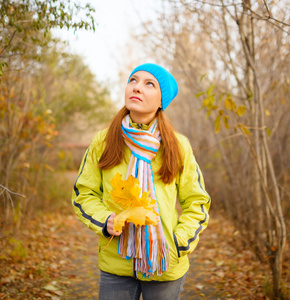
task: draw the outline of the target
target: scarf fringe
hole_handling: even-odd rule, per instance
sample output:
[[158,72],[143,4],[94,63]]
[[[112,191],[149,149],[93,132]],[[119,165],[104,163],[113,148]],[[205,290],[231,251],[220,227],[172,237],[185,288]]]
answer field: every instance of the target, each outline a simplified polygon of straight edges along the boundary
[[[122,257],[127,259],[134,258],[134,267],[135,271],[139,271],[144,274],[144,278],[149,278],[154,275],[155,271],[158,276],[160,276],[169,269],[170,261],[170,256],[168,247],[166,242],[161,240],[158,236],[154,226],[150,225],[140,226],[136,227],[134,224],[130,223],[123,231],[121,236],[120,236],[118,252]],[[157,239],[153,239],[152,235],[156,235]]]

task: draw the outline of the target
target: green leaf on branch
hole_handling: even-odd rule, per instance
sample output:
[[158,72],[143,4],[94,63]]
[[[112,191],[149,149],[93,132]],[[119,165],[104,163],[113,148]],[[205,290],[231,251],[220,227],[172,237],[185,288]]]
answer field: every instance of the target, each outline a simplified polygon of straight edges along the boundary
[[230,94],[226,97],[224,105],[227,110],[235,112],[236,110],[236,105],[234,101],[232,99]]
[[229,117],[230,116],[223,116],[223,120],[224,126],[228,129],[230,129],[230,127],[228,123]]
[[247,126],[246,126],[243,124],[239,124],[235,126],[238,128],[240,128],[241,131],[247,135],[251,135],[250,131],[248,130]]
[[196,93],[195,96],[198,97],[199,97],[205,94],[205,91],[201,91],[203,92]]
[[219,97],[218,103],[220,104],[222,100],[225,95],[224,91]]
[[237,111],[237,115],[240,117],[244,115],[246,111],[246,106],[242,105],[238,107]]
[[0,64],[0,76],[4,75],[3,74],[3,67],[8,67],[7,63],[3,61],[1,61]]
[[253,93],[252,90],[250,90],[250,94],[248,98],[247,97],[248,102],[249,100],[250,102],[253,97]]
[[219,106],[215,106],[213,105],[215,102],[215,97],[212,95],[208,97],[203,100],[203,107],[207,107],[207,109],[212,110],[218,109],[216,108]]
[[212,95],[215,85],[213,84],[212,84],[209,89],[208,89],[206,93],[207,93],[208,96]]
[[208,97],[204,99],[203,102],[203,107],[207,107],[210,106],[211,101],[210,97]]
[[215,120],[214,123],[215,127],[215,131],[217,134],[220,130],[221,124],[221,120],[220,122],[221,117],[219,114],[218,116]]
[[267,127],[266,126],[266,130],[269,137],[271,136],[271,130]]
[[200,82],[204,79],[207,74],[208,73],[206,73],[202,75],[200,79]]

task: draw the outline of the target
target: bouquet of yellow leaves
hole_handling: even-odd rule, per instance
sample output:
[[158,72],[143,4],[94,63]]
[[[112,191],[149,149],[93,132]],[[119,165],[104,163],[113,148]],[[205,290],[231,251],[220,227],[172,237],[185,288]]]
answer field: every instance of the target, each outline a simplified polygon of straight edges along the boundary
[[122,232],[122,229],[126,222],[132,222],[135,226],[148,225],[156,225],[158,220],[158,214],[155,210],[156,201],[149,196],[150,192],[143,192],[141,195],[141,189],[139,185],[139,181],[131,175],[127,178],[129,179],[123,181],[120,174],[118,173],[112,178],[111,182],[113,189],[110,193],[112,198],[115,202],[110,204],[110,208],[116,213],[116,217],[114,218],[114,222],[113,229],[116,231]]

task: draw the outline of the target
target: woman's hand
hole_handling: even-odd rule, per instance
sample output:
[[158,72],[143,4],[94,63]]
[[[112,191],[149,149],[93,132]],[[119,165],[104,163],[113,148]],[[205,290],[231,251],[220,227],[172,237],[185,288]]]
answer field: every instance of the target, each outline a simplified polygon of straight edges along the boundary
[[109,218],[107,222],[107,232],[111,235],[115,236],[119,236],[121,233],[122,232],[116,231],[114,231],[113,228],[113,220],[115,217],[115,213],[112,213]]

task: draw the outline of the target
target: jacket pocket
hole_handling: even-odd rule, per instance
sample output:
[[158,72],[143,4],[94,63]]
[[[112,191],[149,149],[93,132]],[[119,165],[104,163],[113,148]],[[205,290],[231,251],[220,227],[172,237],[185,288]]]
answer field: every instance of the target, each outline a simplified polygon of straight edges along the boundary
[[174,232],[173,233],[174,242],[175,244],[177,253],[178,257],[179,259],[180,257],[179,246],[178,245],[177,238]]

